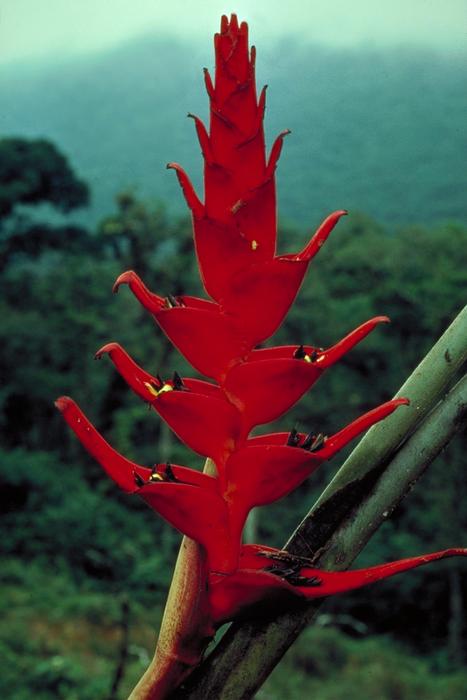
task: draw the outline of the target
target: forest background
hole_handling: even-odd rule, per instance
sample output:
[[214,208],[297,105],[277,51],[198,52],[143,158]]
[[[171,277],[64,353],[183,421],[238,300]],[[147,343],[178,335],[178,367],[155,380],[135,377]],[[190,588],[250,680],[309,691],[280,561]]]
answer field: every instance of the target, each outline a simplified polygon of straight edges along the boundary
[[[150,659],[180,537],[138,501],[122,495],[85,454],[53,409],[53,400],[62,393],[72,394],[118,451],[142,463],[169,461],[200,468],[203,460],[189,452],[133,395],[108,363],[93,363],[93,354],[105,341],[118,340],[147,370],[164,375],[192,372],[125,290],[113,298],[110,288],[119,273],[130,267],[160,293],[201,293],[188,221],[175,180],[163,167],[170,159],[183,163],[200,189],[201,160],[191,123],[182,119],[188,111],[207,116],[200,69],[205,61],[197,44],[162,35],[142,38],[77,60],[10,63],[0,76],[0,303],[2,567],[1,696],[13,700],[124,698]],[[259,80],[270,84],[266,122],[269,143],[279,130],[290,128],[278,172],[281,251],[296,249],[329,211],[346,207],[350,213],[315,260],[288,320],[269,344],[303,342],[325,347],[371,316],[387,313],[394,322],[378,330],[334,369],[280,422],[281,427],[331,432],[392,395],[465,303],[467,250],[465,57],[422,48],[333,48],[283,39],[259,48]],[[466,682],[465,562],[452,560],[325,603],[317,626],[305,633],[257,697],[318,698],[461,700]],[[467,543],[467,485],[465,477],[465,437],[457,437],[367,547],[357,563],[365,565]],[[281,503],[258,511],[252,527],[255,540],[280,547],[342,461],[341,455]],[[114,685],[121,650],[128,652],[122,681]]]

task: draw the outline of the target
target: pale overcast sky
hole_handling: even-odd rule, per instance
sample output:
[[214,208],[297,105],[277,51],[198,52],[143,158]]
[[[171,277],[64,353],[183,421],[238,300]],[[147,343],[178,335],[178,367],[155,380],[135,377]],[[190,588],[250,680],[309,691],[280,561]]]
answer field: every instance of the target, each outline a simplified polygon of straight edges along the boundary
[[466,50],[467,20],[467,0],[325,0],[236,0],[227,2],[222,0],[0,0],[0,62],[6,62],[94,51],[114,45],[138,35],[158,31],[176,33],[185,37],[191,35],[205,41],[217,30],[221,14],[234,11],[250,24],[252,38],[255,43],[284,34],[297,34],[307,40],[342,46],[360,44],[418,44],[457,52]]

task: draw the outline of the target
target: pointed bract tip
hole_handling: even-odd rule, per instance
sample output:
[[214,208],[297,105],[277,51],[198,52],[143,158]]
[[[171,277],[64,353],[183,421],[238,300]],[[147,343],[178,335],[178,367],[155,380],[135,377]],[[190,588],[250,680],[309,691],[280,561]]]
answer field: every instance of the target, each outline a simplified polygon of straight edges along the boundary
[[70,406],[74,405],[74,402],[70,397],[66,396],[62,396],[58,398],[57,398],[55,402],[54,403],[55,407],[62,413],[66,411]]
[[444,553],[446,557],[457,556],[467,556],[467,548],[450,548],[444,551]]
[[337,210],[331,214],[328,218],[329,219],[335,221],[337,224],[337,221],[344,216],[347,216],[349,212],[345,209],[340,209],[342,210]]
[[294,259],[297,260],[309,262],[318,252],[340,219],[348,213],[346,210],[337,210],[328,215],[318,228],[308,243],[303,249]]
[[109,354],[114,350],[118,349],[121,347],[118,343],[114,342],[110,342],[101,347],[95,354],[94,357],[96,360],[100,360],[103,356],[105,354]]
[[410,401],[408,398],[402,397],[401,398],[397,398],[392,401],[393,405],[395,406],[408,405],[406,406],[410,405]]
[[112,288],[113,293],[118,293],[119,287],[123,284],[128,284],[132,278],[136,274],[133,270],[129,270],[122,273],[118,276]]
[[342,210],[337,210],[331,213],[328,218],[333,220],[337,223],[342,217],[347,216],[348,216],[349,212],[345,209],[340,209]]
[[230,19],[230,27],[232,31],[238,31],[238,18],[236,14],[237,13],[232,13]]
[[185,170],[178,164],[174,162],[169,162],[166,167],[169,169],[175,170],[177,177],[179,183],[188,206],[195,218],[202,218],[204,215],[204,206],[199,199],[191,182]]

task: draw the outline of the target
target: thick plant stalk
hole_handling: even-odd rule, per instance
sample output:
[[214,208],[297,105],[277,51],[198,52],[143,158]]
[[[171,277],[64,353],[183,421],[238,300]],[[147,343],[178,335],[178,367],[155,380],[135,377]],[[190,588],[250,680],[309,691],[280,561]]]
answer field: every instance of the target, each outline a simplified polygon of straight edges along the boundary
[[[412,374],[398,393],[411,398],[411,409],[399,415],[395,414],[385,421],[384,430],[372,427],[341,468],[334,479],[284,547],[294,554],[312,556],[319,567],[342,571],[351,564],[373,533],[408,492],[414,483],[457,431],[467,424],[467,378],[463,378],[437,406],[396,454],[397,447],[412,433],[415,425],[435,406],[457,371],[467,359],[467,306],[455,320]],[[252,697],[301,631],[312,621],[321,603],[320,599],[309,604],[298,604],[295,610],[280,615],[273,620],[232,625],[215,650],[189,680],[184,697],[196,700],[207,697],[221,697],[225,700],[245,700]]]
[[[203,581],[202,567],[203,552],[199,544],[184,535],[180,548],[159,634],[155,655],[146,671],[129,697],[129,700],[150,700],[157,697],[163,697],[186,673],[190,672],[193,666],[200,662],[205,649],[205,645],[200,646],[198,657],[193,654],[193,648],[191,644],[187,649],[188,655],[183,654],[184,649],[179,647],[181,642],[184,648],[186,641],[198,638],[198,618],[192,616],[193,611],[198,609],[198,586],[193,586],[193,580]],[[190,638],[186,637],[186,620],[194,619],[194,625]]]
[[[205,581],[205,565],[206,555],[201,546],[193,540],[183,536],[165,608],[154,656],[149,666],[127,700],[150,700],[155,697],[164,696],[175,683],[179,683],[181,677],[191,672],[192,668],[201,661],[206,645],[206,638],[200,633],[199,624],[200,620],[196,613],[202,601],[203,592],[201,588]],[[211,476],[215,474],[215,467],[213,461],[207,458],[203,472]],[[199,639],[198,657],[193,657],[193,641]],[[187,637],[187,622],[192,619],[192,636]]]

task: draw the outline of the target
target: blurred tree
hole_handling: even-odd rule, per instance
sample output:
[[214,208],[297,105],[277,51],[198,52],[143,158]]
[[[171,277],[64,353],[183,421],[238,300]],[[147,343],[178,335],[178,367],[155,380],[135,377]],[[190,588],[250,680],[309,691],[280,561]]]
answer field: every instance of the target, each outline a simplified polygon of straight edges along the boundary
[[54,207],[65,213],[88,203],[89,197],[89,190],[87,185],[76,177],[67,160],[52,143],[44,139],[28,140],[21,138],[0,138],[0,217],[10,216],[18,205],[33,205],[44,202],[50,203]]
[[122,269],[133,268],[144,279],[153,280],[155,287],[175,295],[184,292],[190,287],[193,294],[201,294],[201,287],[197,275],[196,265],[188,260],[192,251],[191,228],[186,218],[171,223],[168,219],[166,209],[161,203],[151,204],[141,201],[132,191],[124,191],[116,196],[117,211],[102,220],[98,227],[98,235],[105,246],[110,245],[114,258],[120,262]]
[[55,225],[31,221],[31,208],[44,204],[50,205],[59,212],[66,214],[75,209],[86,205],[89,200],[89,190],[87,185],[75,175],[67,160],[52,143],[42,139],[30,140],[19,138],[0,138],[0,272],[15,258],[35,258],[48,249],[55,249],[65,245],[70,249],[78,249],[92,251],[93,245],[87,231],[79,226],[66,224]]

